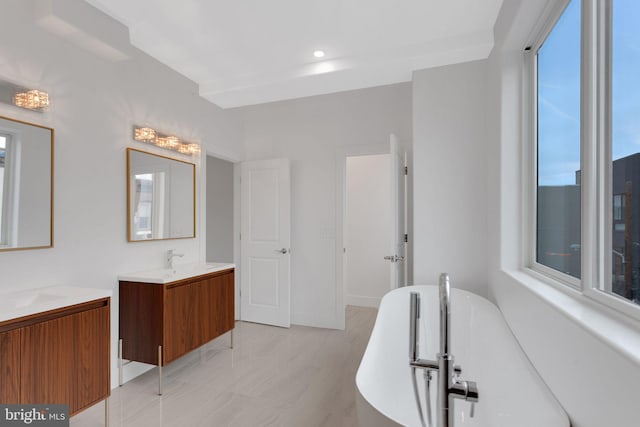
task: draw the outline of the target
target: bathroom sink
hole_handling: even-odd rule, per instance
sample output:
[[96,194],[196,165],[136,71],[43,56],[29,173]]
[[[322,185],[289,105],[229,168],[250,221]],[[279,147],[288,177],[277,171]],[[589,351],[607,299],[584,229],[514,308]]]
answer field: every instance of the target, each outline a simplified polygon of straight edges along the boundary
[[64,296],[47,293],[43,291],[29,291],[27,292],[19,292],[0,296],[0,308],[3,310],[8,310],[28,307],[34,305],[44,304],[64,298]]
[[29,315],[83,302],[106,297],[111,296],[111,290],[61,286],[35,289],[0,294],[0,322],[7,320]]
[[55,295],[42,292],[37,293],[30,293],[22,297],[15,300],[15,307],[18,308],[26,307],[32,305],[47,303],[58,300],[65,297],[60,295]]

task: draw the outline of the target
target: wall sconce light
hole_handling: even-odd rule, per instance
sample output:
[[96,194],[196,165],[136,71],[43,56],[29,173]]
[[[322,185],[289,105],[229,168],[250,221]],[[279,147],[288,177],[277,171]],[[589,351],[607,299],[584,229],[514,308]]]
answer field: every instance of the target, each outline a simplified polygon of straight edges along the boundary
[[43,112],[47,110],[50,105],[50,97],[47,92],[35,89],[30,89],[4,80],[0,80],[0,102],[1,102],[26,109],[33,111]]
[[146,127],[139,128],[134,126],[134,139],[138,141],[149,142],[153,142],[156,138],[156,132],[154,129]]
[[182,154],[193,155],[198,155],[201,151],[200,144],[186,142],[175,136],[171,135],[167,135],[160,133],[154,129],[146,127],[133,126],[134,133],[133,134],[134,140],[151,144],[156,146],[162,148],[178,152]]
[[47,92],[46,92],[33,89],[22,92],[17,92],[13,97],[13,105],[30,110],[43,111],[49,106],[49,96]]

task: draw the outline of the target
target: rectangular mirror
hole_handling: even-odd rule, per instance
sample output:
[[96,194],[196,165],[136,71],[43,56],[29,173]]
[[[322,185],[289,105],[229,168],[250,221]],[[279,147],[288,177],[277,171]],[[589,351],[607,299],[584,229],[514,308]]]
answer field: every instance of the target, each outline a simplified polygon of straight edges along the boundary
[[53,129],[0,116],[0,251],[47,248],[53,247],[53,155],[54,133]]
[[137,150],[132,148],[127,148],[127,201],[128,223],[128,242],[138,241],[189,238],[195,238],[195,164]]

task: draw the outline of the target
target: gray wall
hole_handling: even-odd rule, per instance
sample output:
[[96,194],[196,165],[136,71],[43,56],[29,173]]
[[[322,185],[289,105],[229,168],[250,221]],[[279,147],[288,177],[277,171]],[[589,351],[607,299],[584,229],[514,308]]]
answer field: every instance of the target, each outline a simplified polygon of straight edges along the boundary
[[394,133],[400,142],[408,146],[411,140],[411,84],[400,84],[273,103],[235,109],[241,115],[244,125],[244,139],[247,161],[283,157],[291,160],[291,224],[292,228],[291,279],[292,323],[330,327],[337,327],[336,299],[341,291],[336,289],[336,237],[337,233],[336,186],[338,155],[345,148],[361,146],[389,144],[389,134]]
[[487,219],[487,163],[486,158],[487,136],[485,111],[487,94],[486,88],[487,70],[486,60],[429,69],[415,72],[413,78],[413,192],[415,241],[414,246],[414,284],[436,284],[440,272],[449,272],[453,287],[466,289],[480,295],[487,295],[486,223]]
[[234,249],[233,240],[233,229],[234,223],[233,219],[234,172],[233,163],[211,156],[207,156],[206,165],[206,260],[210,262],[233,262]]

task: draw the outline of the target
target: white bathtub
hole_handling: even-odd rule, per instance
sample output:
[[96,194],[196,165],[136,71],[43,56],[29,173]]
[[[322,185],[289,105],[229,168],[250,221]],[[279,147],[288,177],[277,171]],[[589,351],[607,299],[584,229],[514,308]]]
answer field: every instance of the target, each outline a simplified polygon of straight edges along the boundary
[[[475,417],[469,418],[470,403],[460,400],[455,401],[455,426],[504,427],[569,427],[570,423],[568,417],[530,363],[510,331],[497,307],[485,299],[469,292],[451,288],[451,345],[456,364],[462,367],[462,380],[476,381],[479,392],[479,401],[475,407]],[[421,426],[412,385],[408,354],[409,342],[409,293],[413,291],[421,293],[420,344],[420,358],[435,360],[439,341],[439,319],[438,288],[434,286],[411,286],[392,291],[383,297],[371,336],[356,376],[358,420],[361,426]],[[437,406],[434,400],[438,374],[434,374],[431,388],[433,417],[435,423]],[[418,370],[419,389],[424,390],[422,371]],[[549,350],[549,357],[553,357],[553,351]]]

